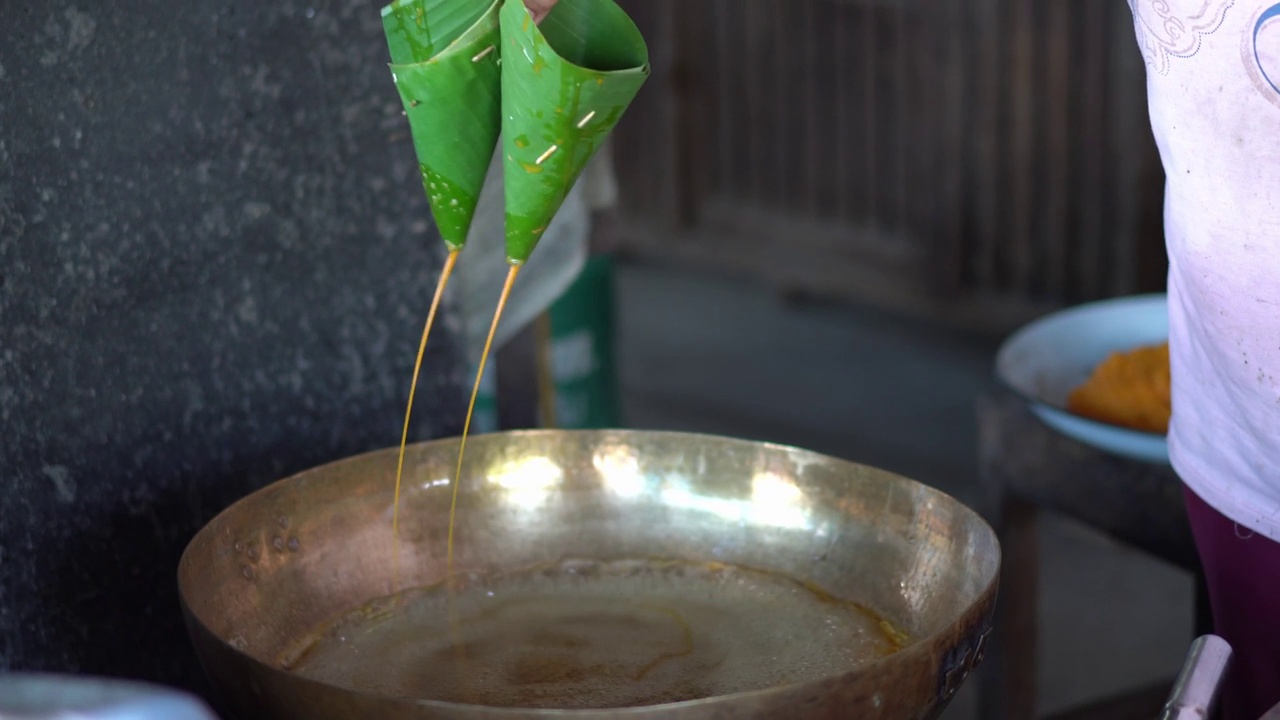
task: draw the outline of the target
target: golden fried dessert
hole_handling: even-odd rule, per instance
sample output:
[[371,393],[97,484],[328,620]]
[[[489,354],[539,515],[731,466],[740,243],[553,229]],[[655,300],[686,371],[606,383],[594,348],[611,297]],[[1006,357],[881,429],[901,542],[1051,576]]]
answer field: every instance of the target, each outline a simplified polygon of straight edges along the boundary
[[1067,400],[1067,408],[1070,412],[1099,421],[1141,431],[1163,434],[1167,432],[1171,410],[1169,349],[1166,343],[1141,347],[1130,351],[1113,353],[1097,366],[1087,381],[1072,391]]

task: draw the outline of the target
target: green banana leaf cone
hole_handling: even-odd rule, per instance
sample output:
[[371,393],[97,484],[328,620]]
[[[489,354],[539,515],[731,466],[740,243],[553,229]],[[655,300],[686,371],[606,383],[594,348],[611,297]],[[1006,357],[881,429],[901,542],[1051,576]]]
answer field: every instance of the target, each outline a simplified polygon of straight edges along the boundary
[[499,19],[501,0],[396,0],[382,9],[383,24],[392,61],[391,71],[408,119],[424,187],[440,234],[451,251],[464,246],[501,129],[501,39]]
[[526,262],[589,160],[603,143],[650,74],[647,45],[633,21],[613,0],[560,0],[539,26],[533,22],[522,0],[506,0],[500,12],[504,59],[501,66],[501,115],[506,213],[506,248],[508,260],[517,265]]

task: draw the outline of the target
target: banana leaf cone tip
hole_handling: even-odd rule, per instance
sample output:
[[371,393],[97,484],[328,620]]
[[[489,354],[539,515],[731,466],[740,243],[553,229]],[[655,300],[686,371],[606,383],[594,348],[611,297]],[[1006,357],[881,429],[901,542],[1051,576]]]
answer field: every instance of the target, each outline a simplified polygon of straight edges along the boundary
[[424,187],[437,226],[446,245],[458,251],[466,242],[489,165],[501,131],[501,48],[499,14],[501,0],[396,0],[381,11],[390,54],[392,77],[404,105]]
[[509,262],[520,265],[527,260],[589,160],[611,132],[650,74],[647,45],[633,21],[613,0],[560,0],[539,26],[534,23],[522,0],[505,0],[500,14],[504,61],[501,67],[501,116],[506,214],[506,249]]

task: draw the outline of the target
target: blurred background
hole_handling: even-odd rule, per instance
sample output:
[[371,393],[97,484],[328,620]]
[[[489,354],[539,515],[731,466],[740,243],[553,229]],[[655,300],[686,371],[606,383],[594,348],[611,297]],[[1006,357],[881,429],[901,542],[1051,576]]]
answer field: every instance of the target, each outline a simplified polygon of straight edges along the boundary
[[[1102,0],[1074,2],[854,0],[710,0],[683,2],[626,2],[654,50],[655,77],[613,138],[620,192],[615,221],[603,230],[617,252],[618,364],[623,419],[630,424],[734,434],[795,444],[902,472],[980,507],[975,400],[992,389],[993,352],[1008,333],[1051,310],[1097,299],[1163,290],[1167,266],[1162,235],[1163,172],[1146,116],[1145,70],[1127,3]],[[1145,686],[1173,673],[1192,631],[1192,577],[1070,521],[1047,517],[1036,530],[1040,544],[1036,711],[1041,717],[1083,706],[1080,717],[1152,717],[1151,710],[1089,707],[1097,699]],[[981,717],[971,682],[947,717]]]
[[[1117,0],[622,0],[650,43],[654,74],[596,163],[574,228],[585,248],[580,271],[501,347],[481,404],[480,428],[621,426],[710,432],[793,444],[903,473],[982,508],[977,405],[995,389],[993,353],[1010,331],[1058,307],[1163,289],[1162,171],[1146,118],[1145,73],[1128,6]],[[217,511],[255,487],[330,459],[396,443],[417,338],[443,255],[416,177],[417,167],[386,62],[377,3],[346,0],[141,4],[4,4],[0,46],[0,511],[0,667],[141,677],[200,690],[202,681],[182,637],[172,574],[185,541]],[[1039,717],[1160,682],[1177,670],[1192,634],[1193,577],[1072,521],[1047,516],[1035,528],[1040,549],[1034,705]],[[431,343],[412,438],[456,434],[475,362],[465,318],[475,304],[460,287]],[[982,717],[979,684],[968,683],[947,719]]]

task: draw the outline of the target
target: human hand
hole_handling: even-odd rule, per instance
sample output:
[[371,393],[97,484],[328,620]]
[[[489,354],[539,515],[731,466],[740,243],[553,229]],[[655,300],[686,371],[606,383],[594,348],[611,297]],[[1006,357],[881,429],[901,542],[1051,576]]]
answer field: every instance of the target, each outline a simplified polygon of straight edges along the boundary
[[540,22],[551,10],[555,5],[558,0],[525,0],[525,3],[530,12],[535,23]]

